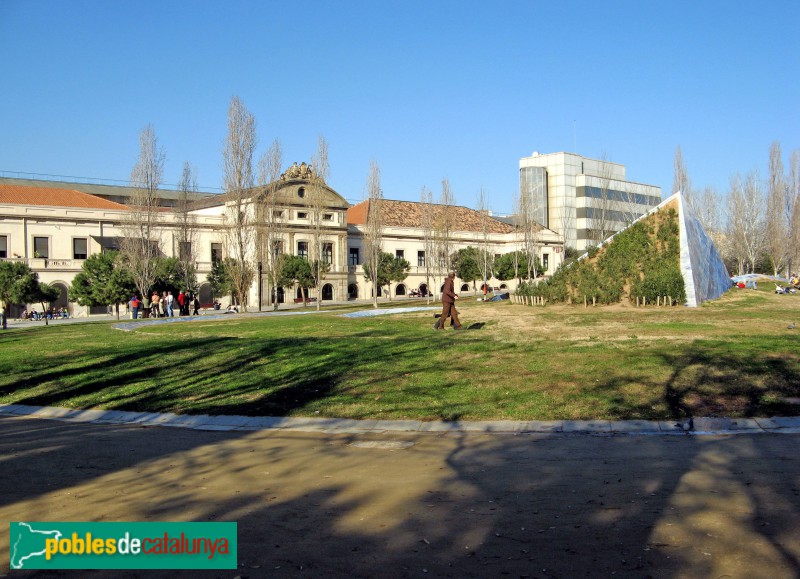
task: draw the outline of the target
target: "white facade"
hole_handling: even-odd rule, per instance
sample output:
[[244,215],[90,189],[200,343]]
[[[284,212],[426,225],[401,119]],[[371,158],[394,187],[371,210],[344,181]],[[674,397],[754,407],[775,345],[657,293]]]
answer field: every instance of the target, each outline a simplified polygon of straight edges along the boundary
[[[382,229],[382,251],[406,259],[411,266],[407,278],[399,284],[393,284],[389,289],[392,298],[410,295],[414,291],[439,295],[447,273],[427,262],[431,258],[426,250],[425,231],[418,221],[420,204],[412,202],[383,200],[384,210],[388,206],[392,208],[391,215],[386,217]],[[449,250],[451,254],[468,247],[483,249],[490,255],[497,256],[523,250],[524,246],[521,234],[507,223],[488,217],[493,224],[492,231],[485,236],[476,222],[480,220],[478,212],[464,207],[454,207],[449,209],[456,213],[458,226],[449,234]],[[368,205],[367,201],[353,207],[349,212],[349,259],[350,281],[348,292],[354,298],[367,300],[372,298],[374,290],[364,276],[363,263],[363,236]],[[551,230],[542,229],[537,249],[539,259],[545,268],[539,275],[551,275],[563,261],[563,238]],[[514,291],[518,284],[518,279],[502,280],[492,277],[486,281],[489,288]],[[456,291],[480,294],[483,281],[466,282],[456,277]],[[434,212],[440,206],[432,205]]]
[[[72,315],[78,317],[105,312],[105,308],[87,308],[68,301],[67,290],[87,257],[119,246],[128,212],[128,207],[73,190],[50,187],[44,182],[38,187],[0,184],[0,259],[24,261],[37,273],[40,281],[57,285],[63,293],[54,306],[67,307]],[[307,179],[281,179],[271,211],[278,216],[278,237],[282,253],[316,259],[313,241],[319,240],[323,260],[330,264],[319,296],[311,289],[309,295],[322,301],[370,300],[374,290],[363,276],[362,224],[348,222],[349,205],[344,198],[327,186],[317,189],[322,197],[319,232],[315,233]],[[401,255],[412,265],[407,280],[388,288],[392,298],[411,295],[420,290],[439,295],[445,272],[425,268],[425,234],[419,223],[406,219],[410,213],[420,214],[420,204],[386,201],[395,206],[395,223],[388,222],[383,229],[383,250],[394,255]],[[233,255],[226,233],[231,207],[218,199],[207,198],[192,212],[195,232],[191,242],[201,303],[208,304],[213,299],[207,278],[214,261]],[[512,226],[489,217],[493,229],[485,237],[476,226],[480,213],[463,207],[453,207],[457,225],[449,235],[449,253],[471,246],[484,249],[491,255],[507,254],[523,248],[521,236]],[[248,309],[269,308],[273,294],[268,274],[269,257],[264,240],[259,241],[259,230],[256,226],[248,248],[248,259],[260,272],[249,290]],[[180,253],[178,214],[166,208],[161,214],[157,242],[162,255],[176,258]],[[563,237],[550,230],[542,229],[538,244],[539,259],[545,266],[544,275],[552,273],[563,260]],[[290,303],[298,297],[296,288],[282,288],[275,293],[281,302]],[[517,281],[492,279],[487,280],[490,288],[516,289]],[[468,284],[456,279],[459,291],[480,293],[481,282]],[[244,211],[258,222],[253,198],[244,203]],[[34,189],[38,191],[36,201],[32,201]]]
[[586,158],[576,154],[562,152],[549,154],[534,154],[519,160],[521,194],[527,191],[537,199],[539,213],[543,225],[563,235],[567,246],[580,250],[598,244],[610,235],[622,229],[661,202],[661,189],[656,186],[626,181],[625,166],[614,162]]

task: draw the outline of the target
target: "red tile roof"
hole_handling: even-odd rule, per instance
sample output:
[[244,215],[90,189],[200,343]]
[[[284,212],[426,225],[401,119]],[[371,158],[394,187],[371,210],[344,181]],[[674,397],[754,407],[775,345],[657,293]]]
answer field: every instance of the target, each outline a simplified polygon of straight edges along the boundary
[[[415,202],[382,200],[383,225],[393,227],[422,228],[423,204]],[[455,222],[454,231],[482,232],[482,216],[480,212],[461,206],[451,206],[450,210]],[[348,209],[347,214],[347,223],[361,225],[365,224],[369,205],[369,199]],[[510,225],[489,216],[487,222],[490,233],[512,233],[515,229]],[[440,211],[444,207],[435,203],[431,205],[434,212]]]
[[127,206],[100,198],[93,195],[70,189],[36,187],[0,184],[0,203],[20,205],[100,209],[129,211]]

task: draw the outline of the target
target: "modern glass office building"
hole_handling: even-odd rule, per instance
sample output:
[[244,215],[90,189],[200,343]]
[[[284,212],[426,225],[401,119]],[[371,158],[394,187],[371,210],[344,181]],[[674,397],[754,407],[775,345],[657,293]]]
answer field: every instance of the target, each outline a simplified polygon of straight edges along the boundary
[[520,158],[520,194],[529,196],[529,202],[535,209],[535,214],[541,218],[540,224],[564,235],[566,246],[581,250],[600,243],[615,232],[620,231],[636,219],[661,202],[661,187],[627,181],[624,165],[604,160],[589,159],[576,154],[563,152],[547,154],[534,153],[530,157]]

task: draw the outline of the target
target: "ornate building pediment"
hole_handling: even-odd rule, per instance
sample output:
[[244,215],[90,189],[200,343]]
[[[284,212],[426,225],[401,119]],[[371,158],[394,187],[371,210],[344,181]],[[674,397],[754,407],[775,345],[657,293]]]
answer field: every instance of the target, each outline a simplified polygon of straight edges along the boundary
[[303,162],[299,166],[296,161],[286,171],[280,175],[281,182],[293,179],[297,179],[310,180],[314,175],[313,167]]

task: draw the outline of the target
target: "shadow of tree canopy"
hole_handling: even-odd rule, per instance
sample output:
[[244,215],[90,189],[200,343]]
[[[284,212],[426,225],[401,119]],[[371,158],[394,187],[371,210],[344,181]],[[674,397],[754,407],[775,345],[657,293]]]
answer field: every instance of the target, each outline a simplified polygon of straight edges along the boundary
[[[386,439],[385,435],[217,432],[57,423],[38,420],[0,419],[0,451],[6,458],[0,496],[2,516],[9,520],[146,520],[238,521],[239,569],[231,572],[153,571],[147,577],[418,577],[593,577],[760,576],[766,568],[776,578],[798,576],[800,548],[800,464],[793,459],[795,435],[752,435],[732,437],[663,436],[659,437],[424,435],[392,436],[415,444],[403,452],[355,447],[353,442]],[[138,577],[139,571],[81,571],[81,577]],[[77,576],[68,572],[20,572],[19,577]]]
[[[800,410],[790,399],[800,397],[800,373],[797,361],[780,355],[766,354],[750,357],[690,346],[659,353],[658,357],[672,369],[664,382],[644,382],[646,388],[662,391],[661,398],[671,418],[676,419],[704,416],[749,417],[764,416],[789,416],[798,414]],[[637,402],[633,397],[620,395],[625,385],[642,381],[642,376],[621,374],[586,388],[610,400],[609,411],[613,419],[664,419],[664,411],[659,405],[655,407],[649,402]]]

